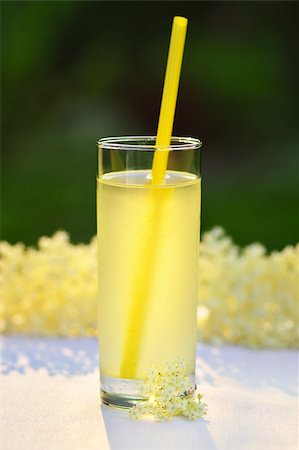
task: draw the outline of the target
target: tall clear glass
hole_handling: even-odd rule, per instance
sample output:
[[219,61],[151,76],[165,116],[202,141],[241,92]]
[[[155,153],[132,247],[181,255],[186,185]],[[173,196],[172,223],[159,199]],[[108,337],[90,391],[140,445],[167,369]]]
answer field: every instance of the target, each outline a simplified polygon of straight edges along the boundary
[[98,140],[97,218],[98,248],[99,312],[99,329],[101,396],[104,403],[124,408],[132,406],[142,398],[139,394],[140,387],[151,366],[162,367],[179,359],[186,363],[187,373],[195,387],[196,318],[198,282],[198,265],[200,222],[200,141],[193,138],[173,137],[169,147],[159,151],[169,151],[168,163],[165,180],[160,184],[152,184],[151,171],[155,149],[155,137],[117,137]]

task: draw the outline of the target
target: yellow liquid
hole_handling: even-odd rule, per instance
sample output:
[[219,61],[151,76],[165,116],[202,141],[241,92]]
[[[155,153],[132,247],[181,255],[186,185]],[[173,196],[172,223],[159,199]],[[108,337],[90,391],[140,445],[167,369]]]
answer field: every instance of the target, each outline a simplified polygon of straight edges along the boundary
[[131,171],[105,174],[98,181],[97,205],[98,221],[99,287],[99,321],[100,367],[102,375],[119,378],[144,379],[148,368],[152,365],[161,365],[179,358],[186,360],[191,373],[194,369],[196,337],[196,319],[200,214],[200,179],[190,173],[170,171],[167,172],[165,185],[158,187],[149,184],[150,171]]

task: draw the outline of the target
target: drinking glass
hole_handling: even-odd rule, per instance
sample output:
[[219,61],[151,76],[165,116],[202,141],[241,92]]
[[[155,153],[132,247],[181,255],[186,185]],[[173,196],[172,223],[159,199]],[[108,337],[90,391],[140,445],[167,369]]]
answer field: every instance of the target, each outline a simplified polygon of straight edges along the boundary
[[[194,138],[172,137],[170,146],[156,150],[155,145],[156,137],[106,137],[98,141],[97,216],[98,253],[100,378],[102,402],[121,408],[129,408],[144,398],[140,394],[140,389],[149,369],[153,366],[159,368],[178,360],[185,362],[187,374],[195,387],[196,318],[198,281],[198,267],[200,224],[200,141]],[[151,170],[155,151],[169,151],[166,175],[160,184],[153,183]]]

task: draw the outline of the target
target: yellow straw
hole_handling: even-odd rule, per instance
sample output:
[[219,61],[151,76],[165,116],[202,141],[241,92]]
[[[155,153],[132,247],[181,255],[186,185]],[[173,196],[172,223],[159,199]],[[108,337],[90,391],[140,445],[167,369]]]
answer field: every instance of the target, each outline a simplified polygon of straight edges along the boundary
[[[152,178],[153,184],[159,184],[164,181],[167,165],[169,152],[167,148],[170,145],[177,97],[184,47],[186,33],[188,20],[185,17],[174,17],[171,36],[164,86],[161,104],[156,143],[156,149],[152,169]],[[167,150],[160,150],[162,149],[166,147]]]
[[[138,362],[140,351],[141,339],[145,323],[148,305],[148,294],[149,286],[155,265],[156,248],[153,244],[159,240],[160,222],[163,215],[163,204],[169,194],[169,190],[156,188],[151,191],[149,199],[148,209],[151,221],[153,225],[149,230],[143,242],[140,252],[141,261],[137,261],[136,275],[134,278],[134,290],[132,294],[132,303],[130,309],[127,332],[124,341],[124,350],[123,357],[120,368],[120,378],[133,378],[137,376]],[[156,147],[152,169],[152,183],[156,185],[162,183],[165,177],[174,118],[183,52],[187,26],[187,19],[182,17],[174,17],[162,98],[156,142]]]

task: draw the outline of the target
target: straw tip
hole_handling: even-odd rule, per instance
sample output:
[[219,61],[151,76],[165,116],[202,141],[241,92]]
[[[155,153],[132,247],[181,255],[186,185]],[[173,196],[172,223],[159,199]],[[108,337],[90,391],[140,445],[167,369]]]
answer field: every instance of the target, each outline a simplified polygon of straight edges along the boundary
[[184,17],[180,16],[175,16],[173,20],[174,24],[176,24],[178,26],[182,27],[186,27],[188,22],[188,19]]

